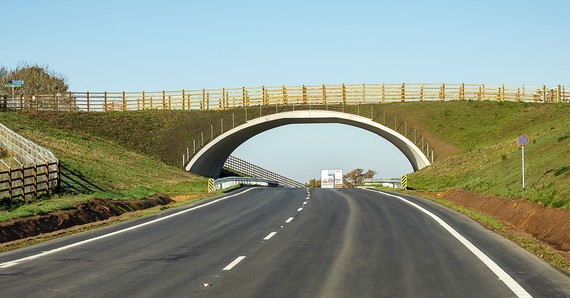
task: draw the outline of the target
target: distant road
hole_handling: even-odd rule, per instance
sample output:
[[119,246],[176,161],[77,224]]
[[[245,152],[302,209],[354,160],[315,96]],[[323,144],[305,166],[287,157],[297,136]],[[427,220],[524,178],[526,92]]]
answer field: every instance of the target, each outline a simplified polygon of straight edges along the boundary
[[[309,194],[306,189],[255,188],[237,192],[201,205],[170,210],[157,215],[7,253],[0,254],[0,297],[516,297],[517,288],[534,297],[570,297],[570,277],[508,241],[483,228],[468,218],[424,199],[358,189],[311,189]],[[482,256],[478,256],[461,240],[471,244]],[[492,269],[483,262],[485,258],[497,267]],[[499,279],[497,269],[505,273]]]

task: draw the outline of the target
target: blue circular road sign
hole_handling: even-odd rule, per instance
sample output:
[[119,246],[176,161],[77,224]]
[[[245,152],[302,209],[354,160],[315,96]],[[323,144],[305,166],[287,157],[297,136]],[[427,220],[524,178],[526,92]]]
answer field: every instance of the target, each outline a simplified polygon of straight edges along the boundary
[[529,139],[527,135],[521,135],[517,138],[517,142],[520,147],[524,147],[529,144]]

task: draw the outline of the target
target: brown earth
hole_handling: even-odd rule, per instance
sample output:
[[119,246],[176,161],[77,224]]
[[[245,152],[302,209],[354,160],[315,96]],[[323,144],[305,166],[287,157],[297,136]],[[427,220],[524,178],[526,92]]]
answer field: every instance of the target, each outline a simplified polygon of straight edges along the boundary
[[465,208],[485,214],[499,221],[510,225],[518,230],[526,233],[543,243],[560,252],[561,256],[570,261],[570,210],[558,208],[553,208],[543,207],[542,205],[526,201],[502,198],[490,195],[485,195],[460,189],[450,189],[446,191],[436,194],[437,197],[454,203]]
[[116,201],[105,199],[96,199],[79,205],[72,209],[55,211],[45,214],[16,219],[0,222],[0,243],[5,243],[52,232],[67,229],[72,227],[106,220],[112,217],[116,217],[125,213],[149,208],[174,202],[172,199],[164,195],[157,195],[149,198],[138,200]]

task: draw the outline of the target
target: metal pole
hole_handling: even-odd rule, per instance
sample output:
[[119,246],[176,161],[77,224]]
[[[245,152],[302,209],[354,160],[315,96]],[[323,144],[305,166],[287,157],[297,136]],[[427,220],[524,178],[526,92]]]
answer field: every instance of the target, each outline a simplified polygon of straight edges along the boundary
[[193,141],[193,154],[196,154],[196,142],[194,138]]
[[525,146],[520,147],[522,148],[522,186],[523,192],[525,189],[525,165],[524,150]]

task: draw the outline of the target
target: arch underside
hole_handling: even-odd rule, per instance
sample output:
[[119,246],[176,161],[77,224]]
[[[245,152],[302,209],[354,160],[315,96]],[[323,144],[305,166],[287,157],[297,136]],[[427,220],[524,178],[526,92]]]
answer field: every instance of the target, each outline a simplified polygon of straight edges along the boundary
[[368,118],[340,112],[313,110],[311,111],[300,111],[286,112],[265,116],[250,120],[244,124],[234,128],[219,136],[198,151],[186,166],[186,170],[203,176],[214,178],[219,177],[222,167],[227,159],[235,149],[254,136],[262,132],[285,125],[292,124],[303,124],[334,123],[350,125],[370,131],[387,140],[402,152],[410,162],[415,171],[430,165],[429,160],[419,148],[405,137],[393,130],[373,121]]

